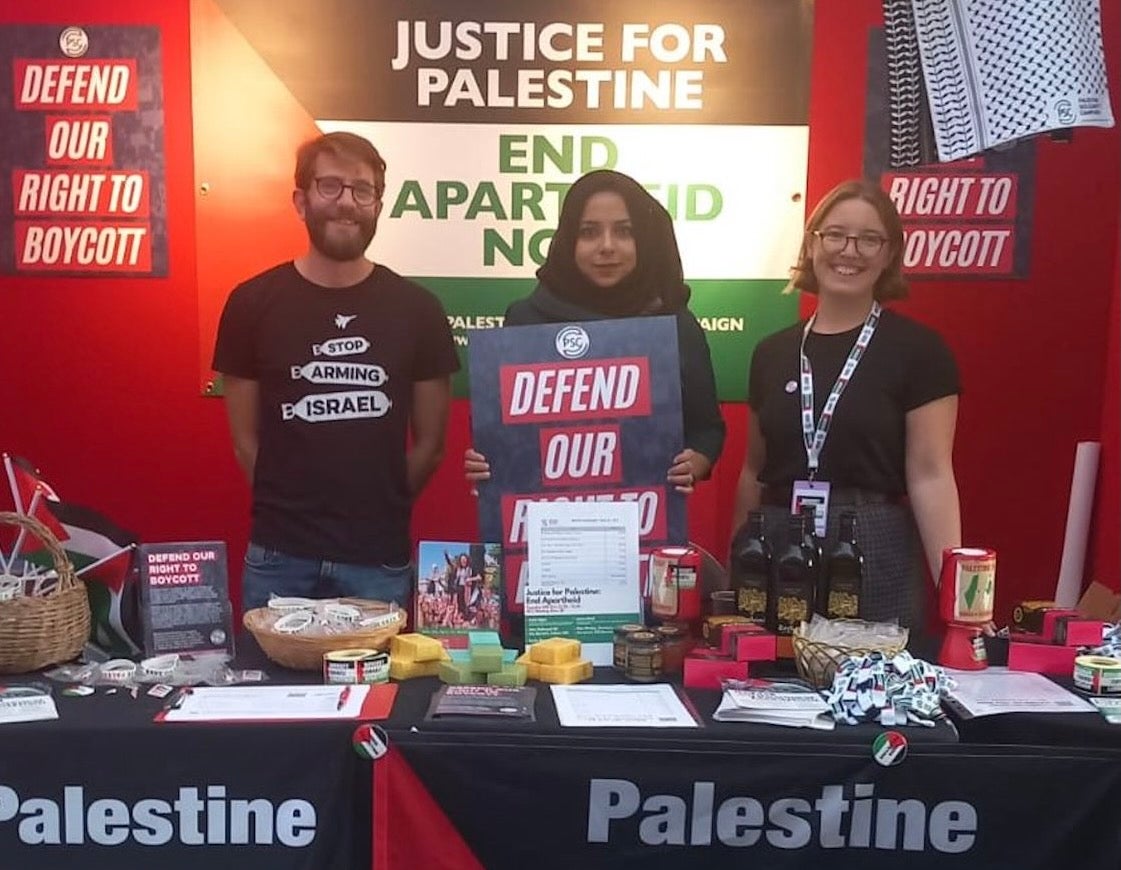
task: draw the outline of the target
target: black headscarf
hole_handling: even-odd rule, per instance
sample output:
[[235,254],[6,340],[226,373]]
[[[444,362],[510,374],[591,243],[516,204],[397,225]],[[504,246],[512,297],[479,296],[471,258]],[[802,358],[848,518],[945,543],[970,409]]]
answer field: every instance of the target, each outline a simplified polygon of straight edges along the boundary
[[[597,170],[583,176],[572,185],[564,200],[557,229],[553,237],[545,263],[537,270],[537,277],[554,295],[580,307],[608,316],[631,316],[648,313],[674,313],[687,303],[690,292],[683,279],[683,270],[670,215],[645,189],[629,176],[609,170]],[[615,287],[601,288],[588,279],[576,266],[574,254],[581,219],[588,199],[599,192],[615,192],[623,198],[629,215],[636,244],[637,260],[635,269]]]

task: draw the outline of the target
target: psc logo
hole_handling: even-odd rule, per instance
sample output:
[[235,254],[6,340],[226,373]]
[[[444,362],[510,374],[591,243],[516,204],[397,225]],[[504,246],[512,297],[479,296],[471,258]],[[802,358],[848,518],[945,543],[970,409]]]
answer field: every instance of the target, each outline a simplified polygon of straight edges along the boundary
[[1058,122],[1064,125],[1072,125],[1076,121],[1077,117],[1073,103],[1067,99],[1061,99],[1056,102],[1055,107],[1056,115]]
[[555,348],[560,355],[567,359],[579,359],[587,353],[590,347],[590,338],[584,329],[578,326],[566,326],[557,333],[555,340]]

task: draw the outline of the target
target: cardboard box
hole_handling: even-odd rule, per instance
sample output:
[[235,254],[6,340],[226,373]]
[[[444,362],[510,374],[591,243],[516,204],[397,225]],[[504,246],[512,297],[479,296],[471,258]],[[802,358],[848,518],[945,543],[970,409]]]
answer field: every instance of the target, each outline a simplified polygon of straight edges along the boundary
[[721,679],[726,678],[744,680],[748,675],[748,666],[746,662],[738,662],[731,658],[709,650],[694,650],[684,658],[684,685],[689,688],[722,689]]
[[1085,618],[1079,615],[1060,617],[1056,622],[1053,640],[1057,644],[1080,647],[1096,647],[1101,645],[1103,640],[1103,632],[1105,624],[1102,620]]
[[1074,669],[1074,660],[1079,652],[1077,647],[1035,642],[1024,643],[1013,640],[1009,643],[1008,670],[1023,671],[1059,676],[1071,677]]
[[776,636],[759,627],[754,625],[753,630],[743,630],[734,632],[731,636],[731,654],[734,659],[741,662],[762,661],[775,661],[777,649]]
[[1085,616],[1091,618],[1111,622],[1121,621],[1121,594],[1096,581],[1089,584],[1076,606],[1077,610]]

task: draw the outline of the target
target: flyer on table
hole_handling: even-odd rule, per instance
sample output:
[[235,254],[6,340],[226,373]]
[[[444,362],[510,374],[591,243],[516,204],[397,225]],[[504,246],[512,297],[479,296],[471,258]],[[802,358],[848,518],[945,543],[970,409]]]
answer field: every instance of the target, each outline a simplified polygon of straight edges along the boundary
[[583,657],[598,665],[611,664],[614,629],[621,624],[641,621],[642,608],[639,584],[639,507],[634,502],[535,502],[527,507],[528,574],[525,603],[527,645],[552,636],[569,637],[581,641]]

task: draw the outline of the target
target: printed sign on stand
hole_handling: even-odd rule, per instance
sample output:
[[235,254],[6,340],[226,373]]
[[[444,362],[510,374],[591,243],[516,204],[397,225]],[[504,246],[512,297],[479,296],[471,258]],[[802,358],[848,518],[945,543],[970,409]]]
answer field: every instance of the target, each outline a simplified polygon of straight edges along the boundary
[[138,548],[139,583],[145,654],[225,652],[232,656],[234,651],[232,608],[229,600],[226,544],[220,541],[141,544]]

